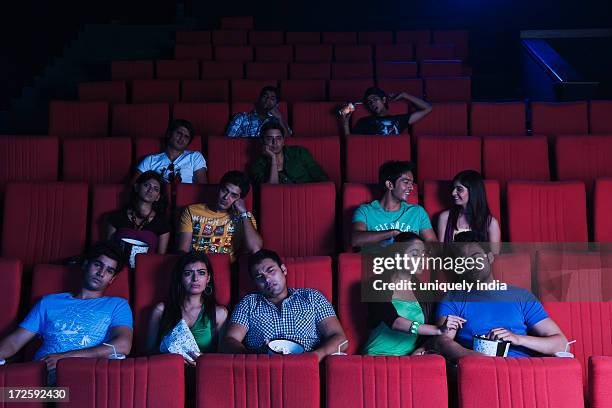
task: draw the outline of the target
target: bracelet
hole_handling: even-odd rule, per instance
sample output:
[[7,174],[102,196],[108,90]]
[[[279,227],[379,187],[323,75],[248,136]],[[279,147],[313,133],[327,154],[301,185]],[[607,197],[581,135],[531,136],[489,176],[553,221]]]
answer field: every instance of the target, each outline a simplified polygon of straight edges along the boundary
[[240,218],[251,218],[252,215],[251,212],[246,211],[244,212],[239,214]]
[[418,328],[420,325],[420,323],[416,321],[413,321],[410,326],[410,334],[415,335],[419,334],[418,333]]

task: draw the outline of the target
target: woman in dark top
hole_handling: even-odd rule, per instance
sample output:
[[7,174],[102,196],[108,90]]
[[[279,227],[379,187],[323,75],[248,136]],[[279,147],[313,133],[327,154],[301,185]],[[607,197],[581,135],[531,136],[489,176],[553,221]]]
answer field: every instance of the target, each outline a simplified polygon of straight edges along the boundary
[[170,227],[165,215],[165,198],[162,177],[154,171],[146,171],[138,177],[132,189],[130,203],[128,207],[114,212],[109,215],[107,237],[119,241],[124,238],[135,239],[146,243],[149,247],[149,253],[165,254],[167,250],[170,233]]

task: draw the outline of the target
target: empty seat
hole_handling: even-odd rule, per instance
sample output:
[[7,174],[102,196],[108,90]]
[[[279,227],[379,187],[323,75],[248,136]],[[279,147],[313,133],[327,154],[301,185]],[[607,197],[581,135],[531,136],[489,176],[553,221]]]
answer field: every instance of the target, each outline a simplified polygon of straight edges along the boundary
[[457,56],[464,60],[468,58],[469,52],[469,34],[467,30],[456,30],[442,31],[435,30],[433,33],[433,43],[438,44],[454,44]]
[[412,44],[414,45],[429,44],[431,40],[431,32],[428,30],[415,30],[411,31],[396,31],[396,44]]
[[591,101],[590,104],[589,116],[590,132],[594,134],[608,134],[612,133],[612,101]]
[[521,136],[525,135],[525,106],[524,102],[508,102],[502,103],[480,102],[473,102],[471,105],[471,134],[475,136]]
[[467,103],[434,103],[432,112],[413,126],[412,131],[413,135],[419,137],[422,135],[435,135],[458,136],[467,135]]
[[295,45],[295,62],[332,62],[332,48],[333,48],[331,44],[325,44],[321,45],[317,44],[318,45]]
[[420,72],[422,77],[436,77],[461,76],[463,73],[462,64],[462,60],[422,60],[420,63]]
[[249,44],[258,46],[259,45],[278,45],[283,44],[284,40],[284,31],[249,31]]
[[414,62],[376,62],[376,78],[395,78],[399,79],[404,78],[414,78],[418,76],[417,64]]
[[125,81],[102,81],[100,82],[85,82],[79,83],[78,88],[79,100],[83,102],[102,101],[110,104],[121,103],[127,103],[127,90]]
[[12,181],[57,181],[58,177],[58,160],[59,154],[58,141],[57,137],[49,136],[29,136],[22,135],[18,136],[0,136],[0,192],[4,191],[5,184]]
[[375,49],[375,57],[376,61],[389,61],[393,62],[408,61],[412,61],[414,58],[413,52],[413,48],[412,44],[397,44],[395,45],[377,45]]
[[292,119],[294,134],[297,136],[322,136],[339,135],[340,131],[339,122],[337,118],[338,103],[334,102],[297,102],[293,104],[293,112]]
[[337,136],[317,137],[318,138],[306,137],[293,137],[285,138],[285,145],[289,146],[294,145],[305,147],[311,154],[315,160],[323,169],[331,181],[335,183],[337,187],[341,185],[340,154],[340,141]]
[[130,174],[132,159],[132,143],[130,138],[109,138],[71,139],[63,141],[63,181],[82,181],[90,184],[115,183],[127,182]]
[[257,46],[255,49],[255,55],[256,61],[261,62],[284,62],[289,63],[293,61],[293,47],[290,45],[275,45],[273,46]]
[[267,79],[271,78],[280,79],[287,79],[288,73],[287,63],[277,62],[254,62],[246,64],[246,79]]
[[471,99],[471,81],[470,77],[439,77],[435,78],[425,78],[425,94],[430,102],[445,102],[462,101],[469,102]]
[[111,78],[113,81],[120,80],[149,79],[154,79],[154,62],[151,60],[140,60],[138,61],[111,61]]
[[269,80],[261,79],[248,79],[246,80],[231,80],[231,96],[233,102],[255,102],[259,97],[261,89],[267,86],[278,87],[277,79],[267,79]]
[[420,184],[426,180],[448,180],[453,178],[458,172],[469,169],[481,172],[481,138],[473,137],[422,136],[420,136],[417,141],[418,156],[417,165],[417,175]]
[[406,92],[412,95],[414,95],[420,98],[423,96],[423,80],[419,78],[407,79],[380,79],[380,78],[376,81],[378,86],[388,93],[397,93]]
[[389,160],[399,160],[403,161],[410,160],[411,155],[410,142],[410,137],[406,135],[396,136],[364,135],[350,135],[346,140],[346,181],[357,183],[376,183],[378,180],[378,173],[380,165]]
[[608,356],[594,356],[589,359],[589,367],[588,371],[589,375],[589,406],[592,408],[603,408],[612,406],[612,395],[609,391],[609,385],[612,381],[612,357]]
[[544,135],[573,134],[588,134],[588,128],[587,103],[584,101],[579,102],[563,102],[565,103],[533,102],[531,106],[532,113],[531,122],[533,134]]
[[546,136],[492,136],[483,138],[482,154],[483,158],[483,172],[485,178],[499,180],[503,191],[508,180],[550,181],[548,154],[548,145]]
[[451,44],[424,44],[418,45],[417,43],[416,48],[416,59],[420,61],[423,60],[448,60],[457,58],[455,50],[455,46]]
[[6,189],[2,231],[2,257],[20,258],[27,270],[35,263],[54,262],[82,253],[85,245],[87,225],[87,185],[83,183],[9,183]]
[[228,29],[224,30],[212,30],[212,43],[216,45],[247,45],[247,31],[243,30],[233,29]]
[[567,408],[584,406],[582,388],[580,363],[571,358],[493,358],[482,356],[470,356],[459,361],[458,369],[459,407],[478,407],[493,406],[506,408],[518,406],[527,408],[544,407]]
[[22,263],[17,259],[0,258],[0,274],[2,281],[2,285],[0,285],[0,302],[3,312],[0,316],[0,335],[3,338],[15,329],[18,323],[20,302],[20,297],[22,285]]
[[510,240],[514,242],[587,242],[587,235],[585,189],[583,182],[529,182],[509,181],[507,187],[507,199],[508,217],[507,222]]
[[254,16],[236,16],[234,17],[221,17],[221,28],[224,30],[252,30],[254,27]]
[[303,101],[323,101],[327,99],[326,94],[326,84],[325,80],[300,80],[292,79],[290,80],[285,80],[281,81],[280,85],[282,98],[288,102]]
[[421,358],[377,356],[345,356],[341,358],[333,357],[326,359],[326,407],[331,408],[340,408],[350,406],[378,406],[382,400],[386,406],[422,406],[444,408],[448,406],[448,398],[445,361],[441,356],[425,356]]
[[112,122],[112,135],[118,136],[139,137],[159,137],[164,135],[168,125],[169,119],[169,106],[165,103],[156,103],[152,104],[141,104],[127,105],[123,104],[115,105],[113,109]]
[[[251,405],[277,407],[289,406],[299,408],[320,408],[319,366],[315,355],[308,353],[286,357],[279,357],[263,355],[231,355],[207,354],[198,359],[196,369],[197,407],[222,406],[230,408],[243,408]],[[213,378],[209,373],[215,373]]]
[[233,170],[248,171],[247,165],[259,154],[260,150],[261,142],[255,138],[229,137],[222,136],[220,137],[208,137],[208,174],[209,182],[214,183],[218,183],[223,175],[228,171]]
[[260,188],[260,212],[261,234],[266,243],[266,247],[275,251],[283,256],[308,256],[333,254],[335,246],[335,186],[330,182],[295,185],[284,185],[262,184]]
[[559,180],[579,180],[584,182],[586,186],[587,192],[591,192],[595,179],[603,177],[612,177],[612,163],[609,159],[609,154],[612,150],[612,135],[577,135],[573,136],[566,135],[555,138],[556,175]]
[[612,208],[612,179],[608,178],[609,179],[600,179],[595,181],[594,196],[594,238],[596,242],[612,242],[612,215],[610,212],[610,208]]
[[[17,389],[30,388],[37,388],[47,386],[47,375],[45,363],[37,360],[37,362],[15,363],[0,366],[0,388],[9,387]],[[48,405],[44,402],[29,401],[21,403],[16,401],[11,401],[6,403],[2,402],[2,407],[27,408],[42,408]]]
[[49,105],[49,135],[62,138],[77,137],[102,137],[108,135],[108,104],[105,102],[80,102],[58,101],[51,101]]
[[[174,55],[175,59],[180,60],[200,60],[207,61],[212,60],[213,49],[211,44],[176,44],[174,51]],[[125,78],[128,79],[135,79],[133,78]]]
[[108,217],[110,213],[118,209],[123,208],[129,204],[130,196],[130,189],[124,184],[104,184],[100,185],[94,185],[91,190],[91,215],[89,227],[90,234],[89,238],[90,242],[95,242],[107,239]]
[[324,63],[293,63],[289,65],[290,77],[292,79],[331,79],[331,64],[326,62]]
[[372,59],[372,47],[369,45],[337,45],[333,48],[335,49],[335,61],[342,62],[370,62]]
[[211,44],[211,32],[208,30],[204,30],[192,31],[182,30],[175,33],[175,40],[177,44]]
[[335,79],[329,81],[329,99],[332,101],[360,101],[364,94],[364,91],[368,88],[374,86],[374,81],[371,79]]
[[494,278],[502,282],[532,291],[531,256],[528,252],[518,252],[516,253],[505,253],[495,255],[494,261],[492,267],[492,274]]
[[393,44],[393,31],[377,31],[367,32],[361,31],[363,32],[358,32],[358,40],[359,44],[368,44],[372,45],[383,44]]
[[194,127],[196,134],[205,136],[214,135],[222,135],[228,122],[229,112],[227,103],[215,102],[208,103],[178,103],[173,106],[173,119],[184,119],[190,121]]
[[370,62],[338,62],[332,64],[332,79],[371,79],[373,76],[373,68]]
[[320,44],[321,40],[320,32],[295,32],[288,31],[286,34],[286,44]]
[[164,102],[171,103],[178,102],[180,93],[179,84],[179,80],[134,80],[132,86],[132,102],[137,104],[140,103],[155,103]]
[[235,79],[240,79],[244,78],[244,65],[242,62],[228,61],[212,61],[208,62],[202,62],[201,67],[201,75],[202,79],[207,80],[216,79],[220,80]]
[[215,61],[231,61],[248,62],[253,60],[253,47],[244,45],[225,45],[221,46],[215,46]]
[[212,80],[192,81],[186,80],[188,81],[182,81],[182,102],[229,102],[229,80]]
[[57,369],[57,385],[61,387],[68,387],[70,391],[69,402],[57,404],[63,407],[111,407],[134,408],[145,406],[161,406],[171,408],[182,408],[185,403],[184,370],[184,360],[182,356],[174,354],[166,354],[156,356],[116,360],[87,358],[71,359],[65,359],[59,362]]
[[199,66],[197,60],[158,60],[156,63],[156,78],[161,79],[199,79]]
[[322,44],[357,44],[357,32],[322,32]]
[[[346,354],[354,354],[359,351],[368,339],[369,331],[366,318],[368,311],[367,303],[363,302],[361,297],[362,277],[362,254],[340,253],[338,261],[338,316],[348,341]],[[344,249],[351,250],[350,245]],[[348,185],[345,183],[345,190]]]

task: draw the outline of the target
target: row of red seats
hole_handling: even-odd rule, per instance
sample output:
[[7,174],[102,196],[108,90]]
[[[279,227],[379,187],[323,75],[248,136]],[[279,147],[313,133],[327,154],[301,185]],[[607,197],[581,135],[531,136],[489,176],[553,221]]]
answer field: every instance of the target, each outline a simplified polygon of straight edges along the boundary
[[[227,103],[175,103],[172,108],[167,103],[145,104],[118,104],[111,107],[105,102],[83,102],[51,101],[49,112],[49,135],[61,137],[101,137],[109,135],[109,124],[111,124],[110,134],[114,136],[145,137],[159,138],[164,135],[170,117],[190,120],[195,124],[197,133],[204,135],[217,135],[222,133],[229,120],[229,107]],[[526,104],[522,102],[496,103],[487,102],[434,103],[432,112],[412,127],[412,134],[417,137],[424,135],[463,136],[470,134],[476,136],[526,135]],[[564,103],[532,102],[530,106],[531,118],[531,130],[534,135],[587,134],[612,134],[612,101],[581,101]],[[279,105],[280,111],[289,122],[296,136],[328,136],[341,134],[337,114],[339,102],[296,102],[289,104],[282,100]],[[391,114],[406,113],[408,108],[405,102],[394,102],[389,104]],[[253,105],[247,102],[231,104],[231,113],[251,110]],[[367,110],[360,105],[353,115],[352,121],[367,115]],[[254,101],[259,90],[260,82],[249,91]]]
[[[251,406],[289,406],[299,408],[331,408],[351,406],[371,407],[378,406],[384,401],[385,406],[429,406],[433,408],[449,407],[446,371],[443,359],[438,356],[404,357],[332,356],[326,360],[321,375],[316,359],[310,355],[285,356],[243,355],[222,355],[206,354],[197,361],[195,399],[197,408],[213,406],[240,408]],[[592,385],[585,397],[580,387],[582,376],[577,363],[570,359],[536,358],[500,358],[470,357],[459,362],[457,383],[459,408],[480,407],[570,408],[583,407],[587,399],[591,408],[609,407],[612,402],[607,386],[612,379],[612,357],[594,357],[589,360],[589,372]],[[67,359],[59,362],[57,376],[58,386],[70,387],[70,402],[60,403],[60,407],[106,406],[183,408],[187,396],[183,364],[181,356],[165,355],[125,360]],[[45,385],[44,363],[27,363],[0,367],[0,377],[3,386],[22,386],[39,387]],[[43,403],[30,403],[29,407],[43,407]]]
[[[252,102],[257,99],[260,91],[264,86],[278,86],[279,81],[262,79],[204,80],[134,80],[129,82],[121,81],[92,82],[79,84],[79,100],[84,101],[104,101],[113,104],[126,103],[128,99],[128,88],[130,88],[131,102],[135,103],[186,102],[228,102],[231,96],[233,103],[243,101]],[[376,83],[370,79],[338,79],[330,80],[320,79],[290,80],[280,79],[281,97],[287,102],[318,101],[336,101],[361,100],[365,89]],[[430,102],[451,101],[471,101],[471,78],[460,77],[440,77],[401,79],[377,79],[376,84],[391,93],[405,92],[423,98],[424,92]]]

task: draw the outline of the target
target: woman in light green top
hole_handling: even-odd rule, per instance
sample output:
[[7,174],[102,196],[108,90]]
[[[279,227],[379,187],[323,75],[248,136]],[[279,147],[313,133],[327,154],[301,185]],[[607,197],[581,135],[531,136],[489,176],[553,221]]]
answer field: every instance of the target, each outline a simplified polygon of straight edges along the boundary
[[[191,252],[182,256],[178,261],[172,273],[168,299],[165,303],[159,303],[154,309],[149,326],[148,337],[148,348],[152,352],[159,348],[160,341],[165,336],[183,319],[192,333],[201,352],[213,352],[217,350],[219,333],[227,318],[228,313],[226,308],[216,304],[215,299],[214,279],[212,266],[205,252]],[[187,358],[186,362],[191,363]]]
[[[367,342],[363,349],[361,354],[395,356],[424,354],[428,347],[424,344],[427,337],[438,335],[450,329],[455,329],[461,326],[465,320],[456,316],[449,316],[441,327],[429,323],[433,317],[432,303],[420,302],[417,298],[418,292],[407,290],[395,290],[388,293],[389,301],[373,302],[368,304],[368,322],[371,332]],[[406,232],[397,236],[395,241],[406,243],[405,253],[409,256],[419,258],[424,256],[426,250],[422,237],[410,232]],[[423,272],[418,268],[414,272],[406,270],[391,271],[389,277],[383,280],[390,282],[411,281]]]

